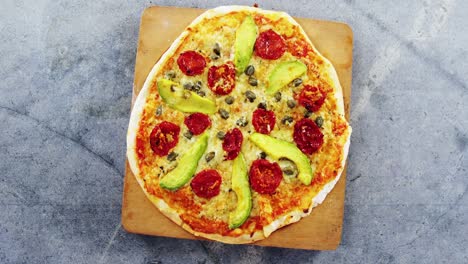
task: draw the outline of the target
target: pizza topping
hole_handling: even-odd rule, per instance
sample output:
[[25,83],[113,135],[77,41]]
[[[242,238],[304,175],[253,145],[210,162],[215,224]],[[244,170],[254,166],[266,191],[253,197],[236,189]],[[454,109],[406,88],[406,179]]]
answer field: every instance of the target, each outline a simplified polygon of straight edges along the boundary
[[275,100],[278,102],[280,102],[282,98],[282,96],[281,92],[276,92],[274,95]]
[[202,74],[204,69],[206,66],[206,61],[204,57],[200,54],[195,51],[186,51],[182,53],[178,56],[177,63],[179,67],[179,68],[185,75],[189,76],[193,76]]
[[231,62],[218,66],[210,66],[208,73],[208,85],[211,90],[215,93],[219,95],[226,95],[230,93],[235,87],[235,79],[236,71],[233,66]]
[[232,96],[227,96],[225,99],[226,104],[231,105],[234,101],[234,97]]
[[263,134],[269,134],[273,129],[275,125],[276,120],[274,112],[272,111],[261,109],[257,109],[253,112],[252,123],[256,131]]
[[239,118],[236,122],[236,126],[237,125],[241,127],[245,127],[248,123],[248,120],[244,117]]
[[193,191],[197,196],[205,198],[211,198],[219,194],[222,179],[219,173],[215,170],[211,169],[207,169],[200,172],[195,175],[190,184]]
[[254,102],[256,98],[256,97],[255,93],[249,90],[248,89],[245,93],[246,98],[251,102]]
[[258,82],[256,78],[252,76],[249,76],[248,81],[249,85],[253,86],[257,86],[258,84]]
[[290,61],[285,61],[278,64],[275,67],[271,72],[268,77],[268,86],[266,90],[267,94],[271,95],[273,94],[285,86],[289,84],[295,79],[301,76],[307,72],[307,66],[303,62],[296,60]]
[[267,155],[266,153],[262,151],[262,152],[259,153],[260,160],[261,159],[265,159]]
[[150,142],[151,148],[156,155],[160,156],[164,156],[168,154],[170,150],[176,146],[178,142],[180,129],[179,126],[170,122],[164,121],[154,127],[150,135]]
[[222,108],[221,107],[218,111],[218,112],[223,119],[228,119],[229,117],[230,116],[228,111]]
[[251,59],[254,47],[255,42],[257,37],[258,30],[254,20],[251,16],[247,16],[236,30],[234,48],[234,60],[236,68],[237,74],[239,75],[244,72],[249,63]]
[[237,202],[236,209],[230,212],[229,217],[229,228],[234,229],[242,225],[246,221],[250,214],[252,206],[252,198],[247,171],[247,168],[245,160],[242,154],[238,154],[240,155],[234,160],[232,168],[231,185],[232,190],[234,191],[237,197]]
[[216,105],[215,101],[200,96],[192,91],[188,91],[180,86],[178,83],[165,79],[161,79],[157,81],[158,91],[161,98],[167,105],[172,108],[182,112],[186,112],[190,113],[199,112],[207,114],[211,114],[216,112]]
[[198,135],[204,132],[207,128],[211,126],[211,121],[208,115],[200,113],[193,113],[185,118],[184,122],[185,124],[193,135]]
[[166,78],[171,80],[175,78],[176,76],[175,72],[171,70],[169,72],[168,70],[165,74]]
[[294,87],[296,87],[300,86],[303,82],[304,81],[300,78],[295,78],[297,79],[294,79],[292,83],[293,83]]
[[299,103],[303,106],[308,110],[312,112],[314,112],[320,109],[320,108],[323,104],[326,98],[326,93],[323,91],[318,87],[313,86],[309,85],[305,85],[301,92],[299,96]]
[[293,108],[297,105],[296,101],[292,99],[291,99],[287,101],[287,106],[292,109]]
[[178,154],[176,152],[172,151],[172,153],[171,151],[167,157],[168,161],[175,161],[178,156]]
[[217,138],[221,140],[223,140],[225,136],[225,132],[221,131],[220,130],[217,134]]
[[264,109],[266,110],[267,109],[267,105],[266,102],[262,102],[258,104],[257,108]]
[[183,134],[184,136],[185,137],[190,140],[193,136],[193,134],[189,131],[187,131]]
[[220,56],[221,52],[220,54],[220,47],[219,43],[215,43],[213,50],[213,51],[216,55]]
[[197,81],[194,85],[192,82],[188,82],[184,83],[183,88],[187,90],[197,92],[201,90],[202,86],[202,85],[201,81]]
[[271,163],[267,160],[263,159],[256,159],[252,164],[250,168],[249,176],[250,182],[252,189],[261,194],[273,194],[281,182],[282,178],[282,172],[280,167],[277,162]]
[[215,152],[212,151],[212,152],[207,153],[205,156],[206,163],[207,162],[208,162],[212,160],[215,156]]
[[271,29],[260,33],[255,43],[255,54],[261,58],[271,60],[275,60],[279,58],[283,55],[286,50],[286,45],[282,37]]
[[159,105],[157,109],[155,114],[157,115],[155,116],[160,116],[162,113],[162,109],[163,111],[162,105]]
[[307,118],[303,118],[295,124],[294,128],[293,137],[294,140],[299,149],[306,154],[311,154],[316,151],[322,146],[323,142],[323,135],[319,128],[315,122]]
[[234,128],[226,133],[222,146],[223,148],[226,152],[227,153],[225,159],[227,160],[231,160],[235,159],[238,155],[241,149],[241,146],[243,141],[243,137],[242,133],[238,128]]
[[309,118],[311,116],[313,112],[312,112],[307,109],[304,111],[304,116],[305,118]]
[[178,189],[185,185],[193,176],[198,166],[199,161],[203,155],[206,150],[208,142],[209,135],[205,133],[200,135],[197,140],[189,149],[185,151],[179,159],[178,164],[175,168],[165,175],[159,182],[159,184],[162,188],[173,191]]
[[318,127],[322,128],[322,127],[324,120],[321,116],[319,116],[315,119],[315,123],[316,123]]
[[252,76],[255,72],[255,67],[252,65],[248,65],[244,72],[247,76]]
[[292,123],[294,121],[293,117],[289,116],[286,116],[282,118],[281,122],[283,125]]
[[221,51],[219,43],[215,43],[215,44],[212,51],[213,51],[213,54],[209,57],[213,60],[216,60],[220,58],[221,54]]
[[249,138],[249,140],[262,150],[266,152],[273,159],[277,160],[282,158],[286,158],[292,161],[297,167],[298,171],[297,178],[305,185],[310,185],[314,175],[313,167],[312,169],[309,158],[295,145],[289,142],[282,140],[274,138],[270,136],[258,133],[253,133]]
[[297,166],[290,160],[286,158],[281,158],[278,162],[284,174],[292,177],[297,175],[298,171]]

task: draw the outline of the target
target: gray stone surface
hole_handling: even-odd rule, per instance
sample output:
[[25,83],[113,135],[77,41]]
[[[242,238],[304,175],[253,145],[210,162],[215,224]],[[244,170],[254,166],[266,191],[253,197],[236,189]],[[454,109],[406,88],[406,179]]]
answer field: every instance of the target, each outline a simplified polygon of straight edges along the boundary
[[[355,38],[351,124],[354,129],[350,154],[342,246],[337,251],[326,252],[225,245],[213,242],[189,241],[127,234],[119,223],[125,152],[125,136],[129,114],[136,44],[140,16],[145,7],[155,4],[195,7],[213,7],[230,1],[43,1],[2,0],[0,8],[0,263],[313,263],[468,263],[468,171],[468,57],[468,1],[459,0],[391,1],[258,1],[262,7],[285,11],[296,16],[344,21],[352,26]],[[250,6],[254,1],[239,1]]]

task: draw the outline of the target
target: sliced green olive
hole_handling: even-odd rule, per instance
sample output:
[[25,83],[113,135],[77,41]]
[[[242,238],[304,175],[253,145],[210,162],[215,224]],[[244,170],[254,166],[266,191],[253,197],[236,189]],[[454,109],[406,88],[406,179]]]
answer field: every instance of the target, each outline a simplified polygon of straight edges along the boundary
[[215,43],[213,50],[213,51],[216,55],[220,56],[221,52],[220,54],[220,45],[217,43]]
[[292,83],[293,83],[294,87],[297,87],[301,85],[303,81],[301,78],[297,78],[295,79],[294,79]]
[[320,116],[318,116],[315,120],[315,124],[316,122],[317,126],[321,128],[324,122],[324,119]]
[[159,105],[156,111],[156,116],[160,116],[162,113],[162,111],[163,109],[161,104],[160,107]]
[[175,72],[171,70],[171,71],[166,72],[165,77],[166,75],[167,79],[170,79],[171,80],[175,78],[176,76]]
[[232,96],[228,96],[225,98],[225,102],[229,105],[231,105],[234,101],[234,97]]
[[281,101],[282,97],[282,96],[281,92],[276,92],[274,96],[274,97],[277,102]]
[[236,125],[243,127],[244,127],[248,124],[248,120],[244,117],[239,118],[236,122]]
[[283,124],[287,124],[287,123],[289,124],[293,122],[293,118],[290,116],[286,116],[282,118],[281,123]]
[[210,152],[206,154],[205,157],[206,162],[210,162],[215,156],[215,152]]
[[256,86],[258,85],[258,81],[255,77],[251,76],[250,76],[248,80],[248,83],[252,86]]
[[175,159],[178,157],[178,153],[174,152],[170,152],[168,156],[167,157],[168,160],[171,161],[177,160]]
[[255,67],[252,65],[248,65],[244,72],[246,75],[251,76],[255,73]]
[[229,117],[230,116],[228,111],[222,108],[220,108],[218,112],[223,119],[228,119]]
[[217,134],[217,138],[221,140],[223,140],[225,136],[225,132],[221,131],[220,130]]
[[183,86],[184,89],[191,91],[193,90],[194,86],[192,82],[186,82],[188,83],[184,83]]
[[245,94],[246,98],[251,102],[255,101],[256,97],[255,93],[249,90],[247,90]]
[[292,99],[291,99],[287,101],[287,106],[292,109],[293,108],[297,105],[296,101]]
[[185,138],[186,137],[187,139],[191,139],[193,136],[193,135],[190,131],[188,131],[183,134]]

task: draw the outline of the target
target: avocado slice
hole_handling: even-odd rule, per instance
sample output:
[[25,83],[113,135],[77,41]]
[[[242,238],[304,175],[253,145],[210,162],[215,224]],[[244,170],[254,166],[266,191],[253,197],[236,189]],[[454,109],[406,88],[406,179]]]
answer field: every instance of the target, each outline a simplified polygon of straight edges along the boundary
[[162,188],[170,190],[177,190],[188,182],[192,177],[197,169],[198,163],[200,159],[206,150],[208,141],[208,133],[204,132],[197,140],[191,148],[186,152],[182,155],[178,163],[178,166],[161,179],[159,184]]
[[233,162],[232,179],[232,188],[237,196],[237,206],[235,210],[230,212],[229,219],[229,228],[234,229],[242,225],[247,219],[250,215],[251,210],[252,206],[252,199],[248,176],[247,171],[247,167],[242,153],[241,152]]
[[200,96],[194,92],[185,90],[177,83],[166,79],[160,79],[157,83],[159,93],[164,102],[170,107],[179,111],[191,113],[195,112],[199,112],[207,114],[212,114],[216,112],[216,105],[214,101]]
[[243,73],[249,63],[252,56],[253,51],[258,32],[257,27],[252,17],[253,16],[247,16],[239,27],[236,32],[236,37],[234,47],[235,47],[234,62],[236,67],[236,71],[238,75]]
[[303,62],[297,61],[288,61],[279,63],[272,71],[269,76],[269,85],[266,90],[266,93],[271,95],[275,93],[280,89],[288,84],[295,79],[306,73],[307,67]]
[[249,138],[254,144],[265,152],[274,159],[278,159],[282,157],[286,158],[294,162],[297,167],[299,172],[297,178],[305,185],[310,185],[313,178],[314,172],[312,168],[309,160],[307,156],[298,148],[292,143],[259,133],[253,133]]

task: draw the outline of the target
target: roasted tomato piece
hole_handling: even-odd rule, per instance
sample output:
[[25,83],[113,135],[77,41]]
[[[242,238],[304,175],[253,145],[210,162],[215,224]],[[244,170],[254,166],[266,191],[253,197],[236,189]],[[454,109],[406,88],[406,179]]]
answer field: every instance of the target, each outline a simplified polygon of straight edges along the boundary
[[264,194],[273,194],[277,188],[280,184],[282,179],[282,170],[277,162],[271,163],[267,160],[263,159],[256,159],[252,164],[250,168],[249,174],[249,178],[252,189],[259,193]]
[[271,111],[259,108],[260,109],[257,109],[253,112],[252,123],[256,131],[263,134],[269,134],[273,129],[275,125],[276,121],[275,115],[273,111]]
[[264,59],[273,60],[280,58],[285,52],[287,47],[282,37],[271,29],[263,32],[258,35],[254,48],[256,55]]
[[190,76],[199,75],[203,73],[204,69],[206,66],[206,59],[200,54],[194,51],[186,51],[182,53],[178,56],[177,63],[179,67],[179,68],[185,75]]
[[222,144],[223,150],[225,150],[226,152],[225,160],[232,160],[236,158],[240,152],[243,140],[243,136],[241,131],[237,128],[234,128],[226,133]]
[[312,112],[314,112],[320,109],[320,108],[323,104],[326,98],[326,93],[323,91],[318,87],[313,86],[309,85],[304,85],[304,87],[301,92],[299,96],[299,103],[303,106],[308,110]]
[[200,113],[193,113],[186,117],[184,121],[185,124],[188,128],[191,133],[195,135],[198,135],[204,132],[207,128],[211,126],[211,121],[208,115]]
[[170,122],[164,121],[154,127],[150,135],[150,144],[151,148],[156,155],[160,156],[164,156],[168,154],[170,150],[176,146],[178,142],[179,138],[180,128],[179,126]]
[[202,171],[195,175],[191,182],[191,186],[193,191],[197,196],[205,198],[211,198],[219,194],[222,178],[219,173],[215,170],[211,169],[207,169]]
[[311,154],[316,151],[322,146],[323,142],[323,135],[316,123],[310,119],[304,118],[295,123],[294,129],[293,136],[294,141],[298,147],[303,153],[307,154]]
[[234,66],[232,62],[227,63],[219,66],[211,66],[208,71],[208,87],[215,93],[219,95],[226,95],[232,92],[235,87],[235,77],[236,71]]

